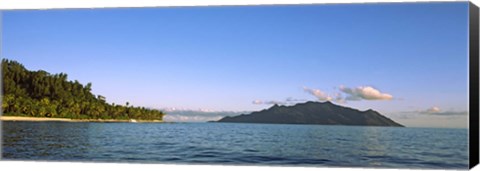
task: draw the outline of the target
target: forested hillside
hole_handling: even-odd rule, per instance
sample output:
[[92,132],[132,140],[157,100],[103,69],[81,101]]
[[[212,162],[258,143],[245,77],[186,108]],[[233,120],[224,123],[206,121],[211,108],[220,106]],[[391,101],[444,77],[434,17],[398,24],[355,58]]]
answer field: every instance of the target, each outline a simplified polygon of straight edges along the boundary
[[2,59],[2,79],[3,83],[2,94],[2,107],[4,115],[43,117],[56,117],[78,119],[116,119],[125,120],[129,119],[150,120],[162,120],[164,114],[162,111],[140,107],[129,106],[128,102],[124,105],[112,104],[108,104],[103,96],[100,95],[96,96],[91,93],[92,84],[90,83],[83,85],[77,81],[68,81],[66,73],[52,74],[42,70],[36,71],[29,71],[21,64],[15,61],[6,59]]

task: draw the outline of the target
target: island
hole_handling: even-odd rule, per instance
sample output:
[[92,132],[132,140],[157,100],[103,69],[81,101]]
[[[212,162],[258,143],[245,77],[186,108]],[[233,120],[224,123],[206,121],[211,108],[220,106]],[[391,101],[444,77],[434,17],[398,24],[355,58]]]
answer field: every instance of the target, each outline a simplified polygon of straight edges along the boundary
[[363,111],[334,104],[330,101],[322,102],[318,102],[308,101],[310,102],[301,103],[291,106],[281,106],[276,104],[269,108],[261,111],[253,112],[249,114],[244,114],[232,117],[228,116],[217,121],[217,122],[238,123],[261,123],[284,124],[308,124],[331,125],[374,126],[381,126],[404,127],[403,125],[399,124],[375,111],[370,109],[365,111]]
[[112,103],[106,103],[106,97],[100,95],[95,95],[91,92],[92,88],[92,84],[88,82],[85,86],[76,80],[72,81],[68,79],[67,74],[63,73],[55,74],[51,74],[43,70],[33,71],[29,71],[20,63],[14,60],[2,59],[2,78],[3,82],[2,93],[2,106],[3,112],[1,120],[40,121],[76,121],[99,122],[163,122],[164,111],[137,106],[130,105],[128,101],[123,105]]

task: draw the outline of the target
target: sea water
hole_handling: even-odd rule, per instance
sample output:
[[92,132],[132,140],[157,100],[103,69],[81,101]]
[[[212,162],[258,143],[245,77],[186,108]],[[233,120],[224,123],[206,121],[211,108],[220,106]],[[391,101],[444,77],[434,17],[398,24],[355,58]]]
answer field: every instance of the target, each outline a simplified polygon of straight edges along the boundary
[[273,165],[331,167],[365,167],[388,168],[423,168],[468,169],[468,129],[421,128],[347,126],[268,124],[210,123],[81,123],[59,122],[33,122],[3,121],[2,126],[2,160],[77,161],[120,162],[197,164],[247,165]]

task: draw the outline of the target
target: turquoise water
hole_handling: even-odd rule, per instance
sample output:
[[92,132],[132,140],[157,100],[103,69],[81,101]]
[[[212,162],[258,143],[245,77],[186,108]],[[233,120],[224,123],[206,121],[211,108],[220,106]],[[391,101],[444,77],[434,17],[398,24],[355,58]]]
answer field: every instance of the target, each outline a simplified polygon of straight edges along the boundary
[[83,161],[120,162],[197,164],[262,165],[313,166],[319,167],[328,166],[395,168],[419,168],[468,169],[468,129],[444,129],[346,126],[302,125],[268,124],[204,123],[182,123],[170,124],[148,123],[79,123],[57,122],[22,122],[4,121],[2,125],[3,140],[2,153],[3,160]]

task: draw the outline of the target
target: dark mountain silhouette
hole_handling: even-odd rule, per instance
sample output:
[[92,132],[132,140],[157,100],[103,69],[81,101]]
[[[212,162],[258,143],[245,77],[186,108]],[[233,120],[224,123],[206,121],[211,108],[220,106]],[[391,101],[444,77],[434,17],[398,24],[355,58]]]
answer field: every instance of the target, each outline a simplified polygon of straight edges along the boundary
[[336,105],[328,101],[326,102],[309,102],[297,104],[293,106],[283,106],[275,105],[268,109],[256,112],[252,112],[251,114],[244,114],[232,117],[228,116],[221,119],[217,122],[254,123],[266,123],[289,124],[310,124],[333,125],[352,125],[375,126],[388,126],[403,127],[403,125],[399,124],[375,111],[371,109],[364,111]]

